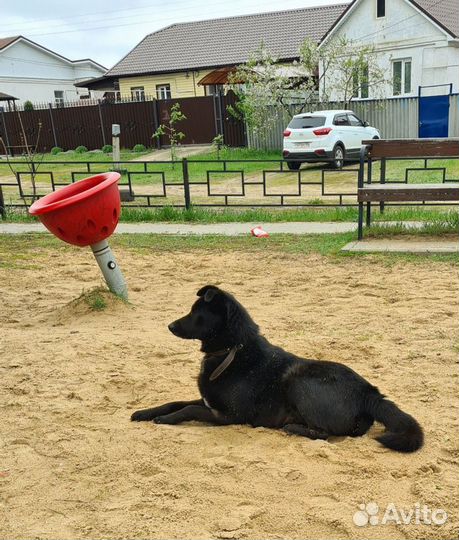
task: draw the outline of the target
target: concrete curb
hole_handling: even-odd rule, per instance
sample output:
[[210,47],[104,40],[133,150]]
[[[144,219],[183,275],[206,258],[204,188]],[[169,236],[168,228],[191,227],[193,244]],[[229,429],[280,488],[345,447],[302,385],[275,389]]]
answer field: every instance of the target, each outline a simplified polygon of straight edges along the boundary
[[[119,223],[114,234],[156,234],[179,235],[223,235],[228,236],[249,235],[252,228],[261,224],[259,223],[229,223],[207,224],[139,223]],[[309,222],[292,222],[290,223],[271,223],[261,226],[270,234],[325,234],[342,233],[356,230],[356,223],[331,223]],[[0,234],[10,234],[41,233],[48,232],[41,223],[0,223]]]
[[[156,234],[179,235],[223,235],[228,236],[249,235],[252,228],[260,225],[270,234],[292,234],[296,235],[313,234],[336,234],[357,231],[357,224],[348,222],[282,222],[278,223],[217,223],[213,224],[163,223],[119,223],[114,234]],[[48,232],[41,223],[0,223],[0,234],[19,234]],[[424,225],[420,222],[405,222],[406,227],[418,228]],[[385,222],[387,226],[395,223]]]

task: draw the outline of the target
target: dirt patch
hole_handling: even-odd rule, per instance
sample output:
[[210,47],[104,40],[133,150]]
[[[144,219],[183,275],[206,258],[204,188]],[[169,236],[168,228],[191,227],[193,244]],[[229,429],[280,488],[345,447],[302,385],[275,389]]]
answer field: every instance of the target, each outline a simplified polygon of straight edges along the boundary
[[129,304],[106,289],[105,287],[99,286],[82,292],[79,296],[66,304],[53,310],[49,314],[49,321],[55,325],[63,324],[69,322],[72,324],[81,319],[91,319],[96,323],[100,318],[96,312],[106,311],[108,316],[113,316],[125,309],[129,309]]
[[[130,305],[109,302],[104,310],[89,309],[84,296],[74,303],[82,291],[100,283],[99,271],[87,250],[59,252],[43,248],[30,266],[21,261],[0,270],[2,307],[1,312],[0,370],[2,391],[0,429],[0,537],[32,539],[165,538],[374,539],[449,539],[458,536],[458,357],[459,333],[457,268],[445,263],[387,265],[372,258],[333,260],[315,256],[250,253],[134,253],[117,249],[117,256],[130,286]],[[376,425],[366,437],[314,442],[271,430],[242,426],[212,427],[195,424],[168,426],[129,423],[131,411],[170,400],[195,398],[200,356],[197,343],[179,340],[167,331],[167,323],[188,311],[198,288],[209,281],[229,289],[244,303],[270,340],[299,355],[344,362],[369,379],[425,427],[427,445],[419,454],[403,455],[382,448],[372,437],[382,428]],[[362,503],[378,503],[380,519],[389,502],[406,512],[418,505],[444,509],[449,517],[445,525],[399,524],[356,526],[352,518]]]
[[[176,149],[176,158],[180,159],[205,153],[211,152],[213,148],[211,145],[194,145],[186,146],[179,145]],[[171,161],[171,156],[170,149],[160,149],[148,154],[140,156],[131,160],[132,162],[141,161]]]

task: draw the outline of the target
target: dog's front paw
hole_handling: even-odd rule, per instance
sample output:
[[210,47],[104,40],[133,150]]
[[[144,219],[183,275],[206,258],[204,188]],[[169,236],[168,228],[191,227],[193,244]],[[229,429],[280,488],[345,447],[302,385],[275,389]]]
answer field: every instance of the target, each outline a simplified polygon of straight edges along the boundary
[[150,410],[139,410],[134,412],[131,416],[131,421],[139,422],[144,421],[151,421],[153,418]]
[[162,424],[175,425],[179,423],[180,423],[180,421],[176,416],[171,414],[172,415],[166,415],[158,416],[153,419],[154,424]]

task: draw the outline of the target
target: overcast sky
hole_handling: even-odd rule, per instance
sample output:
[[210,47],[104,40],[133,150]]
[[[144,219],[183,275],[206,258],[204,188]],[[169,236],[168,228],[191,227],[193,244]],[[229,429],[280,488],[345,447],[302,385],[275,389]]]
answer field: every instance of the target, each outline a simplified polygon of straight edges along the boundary
[[[109,68],[115,64],[139,42],[147,34],[174,23],[286,9],[290,9],[345,2],[346,0],[213,0],[131,0],[79,0],[75,2],[68,2],[60,0],[20,0],[15,2],[0,0],[0,37],[23,35],[56,52],[73,60],[88,57]],[[216,44],[219,36],[215,36]]]

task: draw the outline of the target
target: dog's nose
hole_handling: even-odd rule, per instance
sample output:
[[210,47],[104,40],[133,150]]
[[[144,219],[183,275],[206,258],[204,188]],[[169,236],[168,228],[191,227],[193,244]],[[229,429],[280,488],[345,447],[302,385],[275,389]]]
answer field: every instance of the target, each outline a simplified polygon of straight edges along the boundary
[[175,330],[176,330],[177,326],[175,322],[173,322],[168,325],[168,328],[173,334]]

